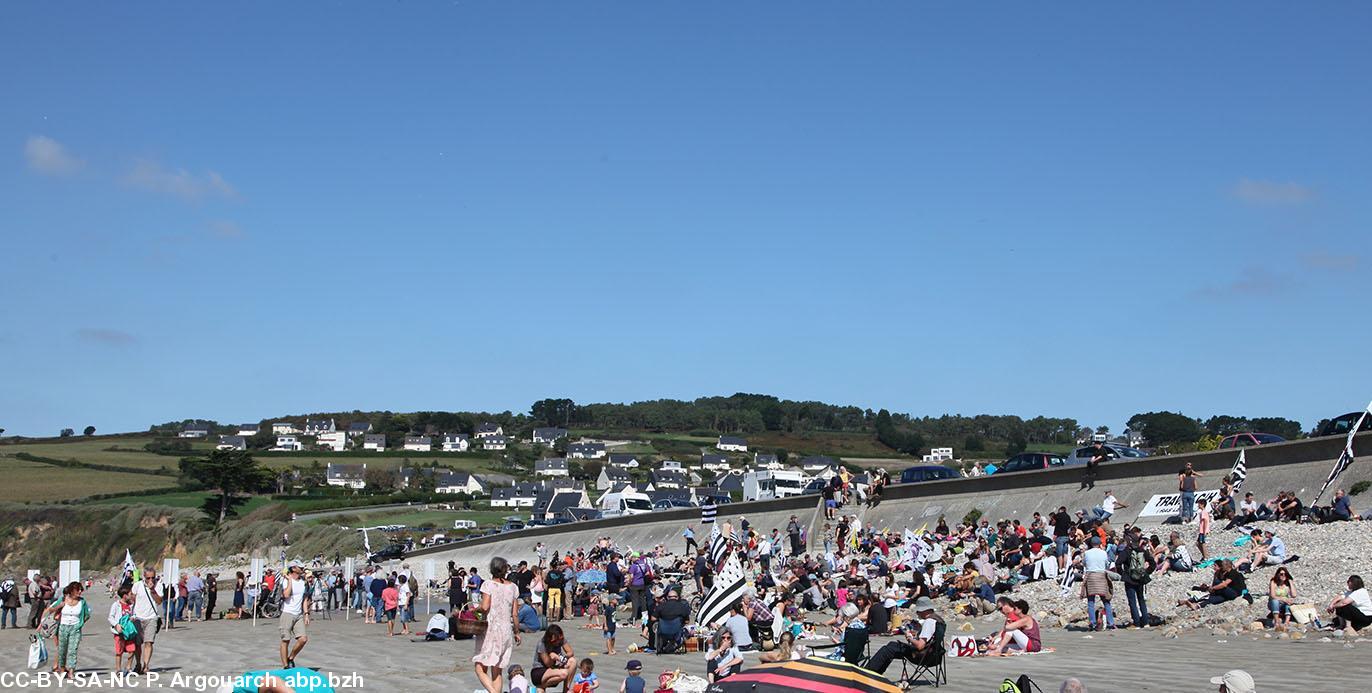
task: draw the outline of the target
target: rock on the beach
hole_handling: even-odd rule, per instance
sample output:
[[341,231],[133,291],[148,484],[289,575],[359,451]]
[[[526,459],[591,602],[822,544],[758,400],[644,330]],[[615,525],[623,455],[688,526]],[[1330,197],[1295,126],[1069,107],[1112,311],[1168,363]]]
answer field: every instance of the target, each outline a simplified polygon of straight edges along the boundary
[[975,630],[973,625],[969,622],[965,622],[959,626],[959,631],[964,632],[972,632]]

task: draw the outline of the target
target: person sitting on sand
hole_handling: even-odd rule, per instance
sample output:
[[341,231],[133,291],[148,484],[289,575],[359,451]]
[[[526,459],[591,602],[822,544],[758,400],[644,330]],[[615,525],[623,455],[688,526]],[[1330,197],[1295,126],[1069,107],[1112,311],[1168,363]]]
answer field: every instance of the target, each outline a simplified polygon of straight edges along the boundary
[[1179,606],[1186,606],[1194,611],[1206,606],[1219,604],[1236,599],[1242,596],[1251,603],[1252,597],[1247,594],[1246,581],[1242,573],[1235,569],[1232,562],[1226,559],[1218,559],[1214,564],[1214,575],[1212,584],[1208,587],[1198,586],[1192,589],[1203,589],[1208,593],[1202,597],[1195,597],[1179,602]]
[[447,615],[445,609],[439,609],[429,620],[426,627],[425,641],[443,641],[449,639],[449,634],[448,629],[449,625]]
[[1172,532],[1169,538],[1168,549],[1166,557],[1158,566],[1158,572],[1164,573],[1169,572],[1190,572],[1194,566],[1189,550],[1178,532]]
[[1247,573],[1258,567],[1265,565],[1279,565],[1287,561],[1287,554],[1286,547],[1283,541],[1269,530],[1265,531],[1256,529],[1251,532],[1250,547],[1246,558],[1238,564],[1238,570]]
[[1030,606],[1025,600],[1012,600],[1002,597],[999,601],[1001,614],[1005,617],[1004,627],[991,639],[987,655],[1004,655],[1014,651],[1029,653],[1042,651],[1039,623],[1029,614]]
[[1346,582],[1348,589],[1342,596],[1331,601],[1327,609],[1328,613],[1334,614],[1333,628],[1344,630],[1346,635],[1350,636],[1372,624],[1372,601],[1360,575],[1351,575]]

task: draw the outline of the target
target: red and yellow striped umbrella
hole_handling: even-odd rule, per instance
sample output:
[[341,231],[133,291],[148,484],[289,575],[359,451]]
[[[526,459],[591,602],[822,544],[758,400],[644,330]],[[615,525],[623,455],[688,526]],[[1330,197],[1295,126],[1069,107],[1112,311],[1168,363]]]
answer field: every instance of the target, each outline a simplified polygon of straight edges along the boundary
[[845,662],[814,657],[800,660],[756,666],[717,682],[707,689],[707,693],[793,693],[796,689],[820,693],[902,693],[900,688],[876,673]]

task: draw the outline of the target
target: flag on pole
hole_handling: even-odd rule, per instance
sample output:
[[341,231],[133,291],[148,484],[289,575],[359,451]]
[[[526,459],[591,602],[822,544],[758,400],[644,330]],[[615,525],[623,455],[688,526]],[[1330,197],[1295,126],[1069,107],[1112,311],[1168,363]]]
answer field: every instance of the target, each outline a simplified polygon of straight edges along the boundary
[[730,607],[741,599],[746,587],[745,574],[736,554],[731,554],[720,573],[716,576],[713,587],[702,603],[696,623],[708,626],[726,616]]
[[1316,505],[1319,499],[1328,488],[1354,461],[1353,439],[1362,426],[1363,422],[1372,411],[1372,402],[1369,405],[1348,432],[1343,450],[1322,487],[1310,504],[1312,506]]
[[137,567],[131,555],[131,551],[126,548],[126,556],[123,563],[123,570],[128,571],[133,571]]
[[711,567],[717,570],[723,560],[728,553],[729,549],[729,544],[720,530],[718,524],[713,524],[710,537],[709,554]]
[[1239,455],[1230,475],[1233,482],[1233,493],[1236,494],[1240,491],[1247,477],[1246,458],[1246,450],[1241,449]]

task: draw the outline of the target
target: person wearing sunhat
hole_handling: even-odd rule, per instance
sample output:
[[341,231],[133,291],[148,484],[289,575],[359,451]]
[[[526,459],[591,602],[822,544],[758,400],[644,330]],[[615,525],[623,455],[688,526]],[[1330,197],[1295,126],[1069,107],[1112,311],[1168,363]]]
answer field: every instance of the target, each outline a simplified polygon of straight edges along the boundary
[[893,640],[882,647],[870,658],[865,668],[882,675],[897,657],[918,663],[925,656],[936,651],[940,643],[934,642],[938,626],[942,620],[936,615],[933,601],[928,596],[921,596],[915,601],[914,608],[918,618],[907,628],[903,628],[904,640]]
[[1227,672],[1221,676],[1210,678],[1211,683],[1219,686],[1218,693],[1256,693],[1255,681],[1246,671],[1235,669]]
[[644,693],[646,688],[646,681],[641,677],[642,669],[642,664],[640,660],[632,659],[627,662],[626,667],[627,676],[619,688],[619,693]]

